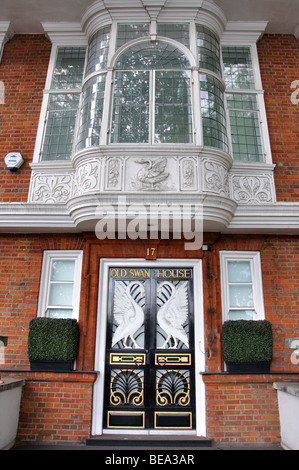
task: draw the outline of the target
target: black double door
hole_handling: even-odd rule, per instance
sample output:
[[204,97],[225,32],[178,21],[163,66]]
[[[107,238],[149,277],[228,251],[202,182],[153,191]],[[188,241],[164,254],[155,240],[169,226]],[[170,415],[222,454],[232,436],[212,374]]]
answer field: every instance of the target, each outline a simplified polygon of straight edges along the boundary
[[109,274],[109,295],[105,379],[104,426],[108,429],[125,429],[190,430],[195,428],[194,351],[193,296],[193,270],[184,268],[125,268],[111,268]]

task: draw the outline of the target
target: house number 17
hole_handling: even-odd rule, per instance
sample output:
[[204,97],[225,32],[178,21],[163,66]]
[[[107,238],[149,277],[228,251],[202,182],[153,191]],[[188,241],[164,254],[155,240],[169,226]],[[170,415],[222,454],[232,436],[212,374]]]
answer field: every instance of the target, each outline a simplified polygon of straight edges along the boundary
[[147,247],[146,250],[146,259],[156,259],[157,257],[157,248],[155,247]]

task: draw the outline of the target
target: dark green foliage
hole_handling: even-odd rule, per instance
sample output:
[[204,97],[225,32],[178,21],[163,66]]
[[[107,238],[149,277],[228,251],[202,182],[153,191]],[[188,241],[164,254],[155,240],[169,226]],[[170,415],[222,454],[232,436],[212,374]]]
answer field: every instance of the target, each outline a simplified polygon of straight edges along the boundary
[[271,361],[273,356],[273,336],[271,323],[265,320],[256,321],[237,320],[239,321],[228,321],[223,324],[222,342],[223,350],[223,354],[225,362],[252,362]]
[[28,356],[30,360],[60,360],[67,361],[76,359],[78,346],[79,334],[79,330],[77,321],[72,319],[64,319],[42,318],[41,317],[31,320],[29,328],[28,345]]

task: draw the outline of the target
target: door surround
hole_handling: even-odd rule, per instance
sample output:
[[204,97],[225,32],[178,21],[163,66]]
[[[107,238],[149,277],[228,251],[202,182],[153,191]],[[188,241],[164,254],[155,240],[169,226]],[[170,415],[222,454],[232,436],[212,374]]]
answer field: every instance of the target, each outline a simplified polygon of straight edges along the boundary
[[[194,341],[195,349],[194,353],[195,361],[195,383],[196,407],[197,411],[196,416],[196,431],[151,431],[147,430],[143,431],[139,430],[137,434],[195,434],[199,436],[206,436],[205,389],[201,374],[205,370],[204,321],[202,277],[202,260],[162,259],[151,261],[147,261],[143,259],[122,259],[101,259],[100,265],[99,282],[99,290],[97,320],[95,358],[95,364],[94,369],[97,373],[97,378],[94,387],[94,392],[92,418],[92,435],[100,435],[104,433],[115,433],[116,431],[103,429],[104,386],[105,370],[106,339],[107,321],[109,268],[125,267],[156,268],[162,267],[169,268],[176,267],[189,268],[193,268],[194,296]],[[127,433],[134,434],[134,431],[126,431],[122,430],[122,434]]]

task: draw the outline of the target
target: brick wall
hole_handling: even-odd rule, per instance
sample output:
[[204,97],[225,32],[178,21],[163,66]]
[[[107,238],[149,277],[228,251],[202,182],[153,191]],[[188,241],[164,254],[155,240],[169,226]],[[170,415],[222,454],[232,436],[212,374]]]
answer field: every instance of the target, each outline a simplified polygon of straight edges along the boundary
[[274,35],[264,35],[262,39],[258,44],[258,50],[266,107],[273,161],[276,165],[275,174],[275,179],[278,201],[298,201],[299,195],[299,161],[298,157],[299,149],[299,131],[298,127],[299,117],[299,103],[293,104],[291,100],[291,96],[294,90],[290,89],[293,81],[299,80],[299,43],[294,36]]
[[[83,275],[80,312],[81,326],[84,330],[85,346],[90,353],[90,360],[84,367],[92,370],[94,354],[94,341],[93,334],[95,330],[97,303],[99,261],[101,256],[108,257],[122,256],[129,257],[144,257],[144,245],[141,241],[126,242],[126,250],[121,253],[114,251],[119,248],[119,242],[98,243],[85,250],[85,241],[83,237],[75,235],[66,236],[54,235],[10,235],[0,234],[0,316],[1,334],[9,337],[8,345],[5,349],[5,368],[28,368],[27,347],[29,321],[36,316],[38,299],[43,250],[74,250],[83,249],[85,254],[84,263],[93,269],[86,274],[83,269]],[[299,304],[298,294],[299,284],[299,249],[298,236],[241,236],[222,236],[213,246],[213,250],[204,254],[200,253],[196,256],[203,257],[204,298],[206,322],[206,342],[211,334],[209,310],[215,311],[214,333],[218,339],[218,350],[221,350],[220,341],[222,320],[219,263],[219,250],[260,251],[261,255],[264,297],[266,317],[272,322],[274,334],[274,358],[271,370],[298,371],[298,365],[292,363],[290,358],[292,351],[286,348],[286,339],[298,336],[299,326],[298,308]],[[175,242],[166,244],[163,242],[159,248],[159,258],[179,257],[179,250],[175,248]],[[208,371],[222,371],[219,353],[207,363]],[[211,272],[206,271],[208,265]],[[90,331],[85,329],[88,324]],[[211,299],[208,292],[213,294]]]
[[[26,381],[22,401],[20,426],[18,435],[20,440],[65,441],[80,442],[89,436],[92,417],[92,388],[95,375],[88,372],[92,370],[95,342],[94,334],[96,319],[99,264],[101,257],[137,257],[144,258],[145,246],[142,241],[126,241],[124,250],[119,241],[101,242],[91,235],[84,237],[76,235],[2,235],[0,237],[0,285],[1,289],[0,318],[0,335],[8,335],[8,345],[5,349],[5,364],[0,365],[1,375],[25,376]],[[212,245],[212,250],[204,253],[198,252],[197,256],[203,259],[204,299],[206,341],[211,336],[216,338],[218,345],[213,352],[212,359],[206,361],[206,374],[204,378],[206,387],[207,423],[208,435],[218,442],[245,442],[278,443],[280,438],[276,392],[273,388],[273,381],[299,379],[298,365],[292,364],[290,359],[291,351],[285,348],[285,339],[299,334],[298,305],[298,237],[268,236],[220,236]],[[221,339],[221,295],[219,285],[219,250],[252,250],[261,252],[266,318],[272,321],[274,332],[274,360],[272,366],[272,375],[258,376],[234,376],[222,374],[220,337]],[[81,340],[79,364],[85,364],[85,371],[64,374],[30,373],[27,355],[27,342],[29,321],[36,316],[42,254],[45,249],[84,249],[84,254],[80,317]],[[181,241],[166,242],[157,243],[159,258],[183,258],[185,254]],[[208,292],[213,295],[213,307],[209,303]],[[211,325],[209,311],[213,311],[214,319]],[[84,362],[86,355],[90,361]]]
[[299,236],[281,236],[245,236],[237,235],[222,237],[217,245],[217,249],[224,250],[259,251],[261,256],[264,302],[266,319],[272,322],[274,338],[274,356],[271,370],[282,371],[280,370],[298,371],[298,365],[291,363],[291,356],[292,350],[286,348],[286,339],[298,336],[299,328],[299,300],[298,296],[299,288]]
[[23,389],[20,411],[19,423],[17,437],[17,441],[21,441],[32,442],[36,441],[49,442],[60,442],[79,443],[84,441],[90,436],[91,430],[92,402],[93,384],[97,374],[90,373],[44,373],[42,372],[28,373],[23,372],[21,376],[25,379],[25,385]]
[[205,375],[204,379],[206,391],[207,435],[215,440],[216,443],[228,443],[232,444],[241,442],[249,444],[280,444],[280,426],[278,406],[277,393],[273,386],[273,382],[280,381],[295,381],[299,379],[299,375],[295,376],[279,375],[272,376],[254,375],[246,376],[248,375]]
[[8,344],[5,350],[5,364],[0,364],[0,368],[8,368],[12,369],[28,368],[27,343],[29,324],[30,320],[36,316],[40,282],[40,278],[43,254],[43,250],[57,250],[61,249],[70,250],[82,249],[84,245],[81,237],[73,236],[65,237],[61,236],[23,235],[8,235],[0,234],[0,335],[8,336]]
[[[16,35],[6,44],[0,65],[0,80],[4,82],[5,88],[5,103],[0,105],[0,159],[0,201],[4,202],[19,201],[27,202],[31,171],[29,164],[32,161],[45,83],[49,63],[51,44],[43,35]],[[5,155],[12,151],[18,151],[22,153],[25,163],[17,173],[11,173],[6,167],[4,160]]]

